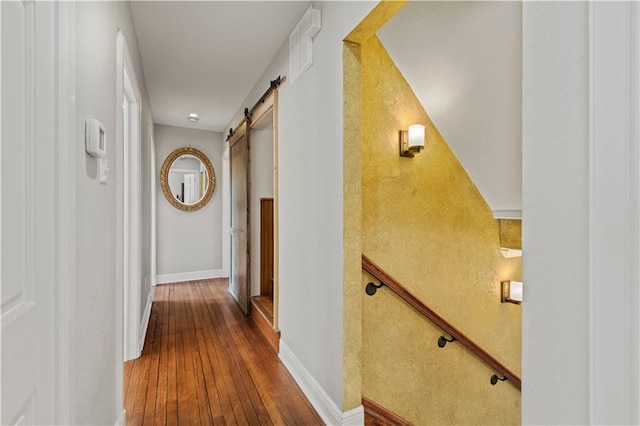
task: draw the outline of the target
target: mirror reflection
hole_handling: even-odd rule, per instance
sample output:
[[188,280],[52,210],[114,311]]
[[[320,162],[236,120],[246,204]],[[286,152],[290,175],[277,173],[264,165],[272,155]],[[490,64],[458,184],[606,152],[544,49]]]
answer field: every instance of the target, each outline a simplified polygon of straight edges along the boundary
[[215,190],[216,181],[213,166],[205,154],[195,148],[183,147],[175,150],[167,156],[162,166],[160,176],[161,187],[167,201],[177,209],[185,211],[195,211],[205,206],[211,199]]
[[207,191],[208,179],[206,167],[198,158],[192,155],[185,154],[177,158],[172,164],[169,171],[169,185],[172,193],[178,201],[186,205],[192,205],[197,203],[203,198]]

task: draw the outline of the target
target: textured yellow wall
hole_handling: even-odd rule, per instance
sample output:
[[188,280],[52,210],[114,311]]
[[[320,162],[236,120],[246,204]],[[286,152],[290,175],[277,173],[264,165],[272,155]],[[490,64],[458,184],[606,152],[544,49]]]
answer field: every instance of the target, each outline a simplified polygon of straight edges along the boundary
[[360,296],[361,266],[361,255],[362,251],[361,240],[361,208],[361,130],[360,47],[357,43],[345,42],[343,49],[343,65],[345,70],[343,83],[344,97],[344,159],[343,163],[344,217],[343,243],[344,249],[343,266],[344,270],[343,307],[343,411],[348,411],[361,405],[362,385],[362,367],[361,360],[362,338],[362,305]]
[[522,249],[522,219],[497,219],[500,233],[500,241],[501,247],[516,249]]
[[362,226],[361,143],[362,138],[361,129],[361,44],[370,37],[405,5],[408,0],[381,1],[345,39],[343,49],[343,69],[344,73],[343,86],[344,101],[343,110],[343,131],[344,139],[343,168],[344,213],[343,248],[344,287],[343,294],[343,393],[342,410],[348,411],[361,405],[362,389],[362,334],[361,265],[362,246],[361,244]]
[[[521,346],[521,306],[500,303],[500,280],[521,279],[521,259],[503,259],[500,253],[500,235],[498,222],[472,182],[432,123],[421,105],[377,38],[371,37],[361,45],[362,165],[362,247],[365,254],[407,287],[419,298],[517,374],[520,374]],[[373,298],[362,293],[362,378],[363,394],[416,424],[520,424],[520,393],[507,382],[492,387],[489,382],[492,371],[462,347],[454,343],[441,350],[436,344],[441,331],[416,313],[384,288]],[[426,147],[413,159],[399,157],[398,151],[398,131],[413,123],[426,125]],[[371,279],[363,272],[363,286]]]

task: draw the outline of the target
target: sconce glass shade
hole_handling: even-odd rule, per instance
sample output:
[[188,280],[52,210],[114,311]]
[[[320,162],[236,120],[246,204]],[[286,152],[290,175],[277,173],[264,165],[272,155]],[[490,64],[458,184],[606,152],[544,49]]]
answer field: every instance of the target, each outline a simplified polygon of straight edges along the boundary
[[400,132],[400,156],[413,158],[415,153],[419,153],[424,147],[425,141],[425,126],[420,124],[414,124],[409,126],[408,131],[402,130]]
[[425,140],[425,126],[420,124],[414,124],[409,126],[408,131],[409,140],[408,143],[410,150],[415,150],[419,151],[424,148]]
[[516,281],[505,281],[501,283],[502,288],[501,301],[503,303],[509,302],[511,303],[518,304],[522,303],[523,297],[523,283]]

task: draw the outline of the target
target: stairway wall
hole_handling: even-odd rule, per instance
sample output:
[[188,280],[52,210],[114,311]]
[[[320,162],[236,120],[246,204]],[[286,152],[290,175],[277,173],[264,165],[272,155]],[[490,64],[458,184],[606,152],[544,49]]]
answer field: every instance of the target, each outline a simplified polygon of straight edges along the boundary
[[[520,374],[521,346],[521,306],[500,303],[500,280],[521,279],[521,259],[504,259],[500,252],[499,227],[488,205],[435,126],[378,39],[373,36],[361,46],[362,130],[362,238],[363,252],[407,287],[424,302],[516,373]],[[363,394],[415,424],[520,424],[520,392],[507,383],[489,384],[492,370],[455,342],[440,350],[436,344],[441,331],[383,288],[375,297],[366,296],[363,290],[362,347]],[[426,125],[426,148],[412,160],[398,155],[398,132],[414,122]],[[363,288],[371,278],[363,273]]]

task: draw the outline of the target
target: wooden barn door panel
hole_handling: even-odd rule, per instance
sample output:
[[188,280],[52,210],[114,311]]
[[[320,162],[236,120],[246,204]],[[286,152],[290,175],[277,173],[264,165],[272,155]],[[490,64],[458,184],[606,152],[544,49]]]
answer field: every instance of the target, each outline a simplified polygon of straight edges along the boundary
[[269,297],[273,300],[274,271],[274,221],[273,198],[261,198],[261,209],[260,262],[260,283],[261,295]]
[[250,315],[249,292],[250,288],[248,283],[249,271],[249,260],[248,193],[249,186],[248,179],[249,140],[246,121],[236,131],[229,141],[230,151],[231,197],[231,264],[230,291],[246,315]]

